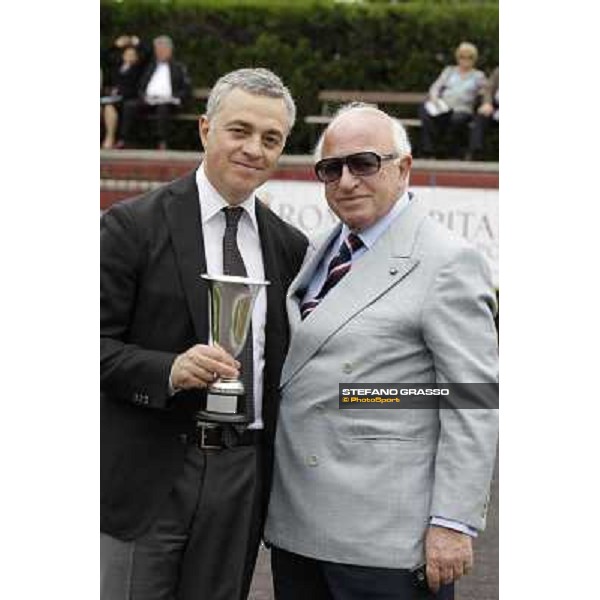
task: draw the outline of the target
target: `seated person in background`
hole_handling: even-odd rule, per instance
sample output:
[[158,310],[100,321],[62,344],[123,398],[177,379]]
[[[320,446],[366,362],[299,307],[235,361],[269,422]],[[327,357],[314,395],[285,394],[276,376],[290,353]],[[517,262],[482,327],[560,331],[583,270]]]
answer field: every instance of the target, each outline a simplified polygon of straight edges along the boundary
[[481,93],[486,80],[484,73],[474,68],[478,55],[478,50],[472,43],[462,42],[455,51],[457,66],[446,66],[430,88],[428,100],[419,108],[419,115],[422,121],[422,144],[421,151],[424,156],[436,156],[436,145],[441,135],[447,131],[451,134],[452,142],[451,156],[455,158],[461,158],[464,151],[464,141],[466,130],[472,118],[475,100]]
[[478,109],[470,134],[469,147],[467,155],[467,160],[480,159],[483,148],[484,138],[487,127],[491,124],[498,126],[499,122],[499,67],[496,67],[483,89],[482,96],[482,102]]
[[105,130],[105,135],[102,147],[108,149],[114,147],[119,120],[119,115],[122,110],[123,102],[137,97],[139,81],[142,73],[142,65],[138,51],[135,46],[126,46],[122,52],[121,63],[108,71],[104,88],[105,95],[101,98],[102,114]]
[[156,119],[156,134],[159,149],[167,149],[168,129],[172,114],[190,94],[191,86],[187,71],[183,64],[173,60],[173,43],[170,37],[163,35],[153,39],[154,57],[141,78],[138,89],[139,97],[125,102],[123,107],[122,130],[122,144],[126,145],[130,142],[133,125],[139,113],[153,113]]
[[109,73],[120,67],[122,63],[122,56],[125,49],[129,47],[134,47],[137,51],[140,64],[145,65],[149,57],[151,48],[138,37],[140,36],[129,34],[122,34],[115,38],[110,47],[101,50],[101,64],[104,74]]

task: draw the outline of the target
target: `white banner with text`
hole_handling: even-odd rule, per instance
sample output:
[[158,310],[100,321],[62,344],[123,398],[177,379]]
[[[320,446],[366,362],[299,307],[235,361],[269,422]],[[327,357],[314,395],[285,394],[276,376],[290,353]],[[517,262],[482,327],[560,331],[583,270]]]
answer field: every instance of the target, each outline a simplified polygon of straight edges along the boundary
[[[498,204],[499,190],[493,189],[435,187],[411,187],[410,188],[429,210],[431,216],[475,245],[488,259],[493,275],[494,285],[499,288],[498,255],[498,241],[499,233]],[[337,223],[337,218],[330,210],[325,199],[322,183],[314,182],[285,180],[271,180],[258,189],[257,194],[270,208],[283,219],[302,230],[308,237],[312,238],[330,229]]]

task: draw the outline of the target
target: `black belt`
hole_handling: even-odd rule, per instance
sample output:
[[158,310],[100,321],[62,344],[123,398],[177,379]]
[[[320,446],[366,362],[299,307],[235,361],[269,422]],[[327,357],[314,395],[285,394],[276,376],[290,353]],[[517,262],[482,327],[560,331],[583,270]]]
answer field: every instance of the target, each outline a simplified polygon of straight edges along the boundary
[[197,422],[195,433],[188,437],[188,441],[198,446],[198,448],[205,450],[221,450],[225,448],[240,446],[245,446],[258,444],[262,436],[262,430],[246,430],[240,433],[230,425],[220,425],[215,423],[205,422]]

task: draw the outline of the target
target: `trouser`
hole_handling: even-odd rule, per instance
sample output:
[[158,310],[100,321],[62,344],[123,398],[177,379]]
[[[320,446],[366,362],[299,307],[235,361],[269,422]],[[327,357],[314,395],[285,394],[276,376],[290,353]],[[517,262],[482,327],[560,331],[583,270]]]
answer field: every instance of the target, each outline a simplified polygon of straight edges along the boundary
[[171,121],[175,108],[172,104],[166,104],[150,105],[139,99],[132,99],[124,101],[122,110],[120,136],[125,143],[130,143],[135,133],[135,128],[138,123],[141,116],[151,116],[155,122],[155,128],[154,135],[157,141],[166,143],[169,136]]
[[481,152],[483,148],[485,134],[490,124],[494,124],[497,128],[498,124],[492,117],[488,117],[481,114],[477,114],[470,132],[469,147],[469,153],[473,155]]
[[271,557],[275,594],[275,600],[454,600],[454,584],[442,586],[437,594],[417,586],[414,575],[408,570],[358,566],[317,560],[291,553],[276,547],[271,548]]
[[444,114],[433,117],[426,110],[422,104],[419,108],[419,116],[422,122],[421,133],[421,152],[426,155],[438,155],[437,145],[442,136],[447,133],[451,141],[451,156],[455,158],[461,158],[464,153],[465,140],[465,136],[467,129],[472,117],[469,113],[452,111]]
[[122,541],[105,534],[101,534],[101,600],[241,600],[248,595],[260,540],[262,491],[260,445],[241,446],[215,451],[200,450],[191,444],[187,450],[183,472],[178,478],[158,517],[146,533],[133,541]]

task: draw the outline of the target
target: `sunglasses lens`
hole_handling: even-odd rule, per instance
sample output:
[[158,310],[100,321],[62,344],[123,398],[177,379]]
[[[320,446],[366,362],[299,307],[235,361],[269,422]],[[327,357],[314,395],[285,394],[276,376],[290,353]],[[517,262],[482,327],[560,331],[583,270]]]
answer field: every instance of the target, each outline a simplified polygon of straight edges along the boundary
[[346,160],[349,169],[352,174],[360,176],[375,174],[379,169],[380,165],[380,161],[378,156],[371,152],[363,152],[348,156]]
[[381,164],[380,156],[372,152],[362,152],[347,156],[346,158],[336,158],[324,159],[318,162],[315,166],[315,171],[317,176],[322,182],[329,183],[339,180],[342,176],[343,169],[343,165],[347,164],[349,171],[356,176],[365,176],[377,173]]
[[343,166],[343,161],[340,159],[325,159],[316,163],[315,170],[318,179],[324,182],[332,182],[337,180],[341,177]]

